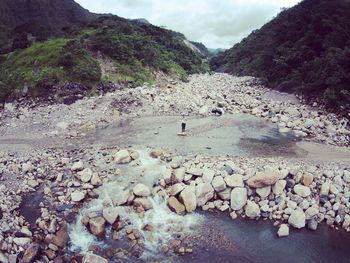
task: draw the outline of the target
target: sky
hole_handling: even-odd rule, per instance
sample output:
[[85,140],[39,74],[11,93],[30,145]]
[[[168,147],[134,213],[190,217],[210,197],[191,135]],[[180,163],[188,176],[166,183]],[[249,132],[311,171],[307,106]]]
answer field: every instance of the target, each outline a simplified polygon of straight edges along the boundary
[[79,4],[95,13],[111,13],[126,18],[134,19],[139,18],[145,18],[154,25],[163,26],[169,29],[183,33],[190,40],[204,43],[208,48],[229,48],[240,41],[252,31],[259,28],[278,14],[282,8],[294,6],[301,0],[76,0]]

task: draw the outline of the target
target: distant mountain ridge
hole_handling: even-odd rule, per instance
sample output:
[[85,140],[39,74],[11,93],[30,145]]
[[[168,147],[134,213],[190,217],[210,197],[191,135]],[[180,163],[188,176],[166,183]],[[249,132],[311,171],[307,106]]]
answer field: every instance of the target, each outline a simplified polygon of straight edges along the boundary
[[350,110],[350,0],[305,0],[296,6],[282,12],[274,19],[258,30],[253,31],[250,35],[232,48],[212,59],[211,63],[212,69],[239,75],[250,75],[262,78],[271,88],[303,94],[307,99],[313,100],[317,98],[327,106],[338,111],[342,111],[346,113],[346,109]]

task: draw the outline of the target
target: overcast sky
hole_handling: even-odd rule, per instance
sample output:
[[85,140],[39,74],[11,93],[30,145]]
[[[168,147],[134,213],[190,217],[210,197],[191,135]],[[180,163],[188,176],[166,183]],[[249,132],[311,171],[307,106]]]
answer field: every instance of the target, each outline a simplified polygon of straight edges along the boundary
[[92,12],[99,13],[110,13],[127,18],[145,18],[153,24],[177,31],[185,34],[188,39],[204,43],[207,47],[214,48],[229,48],[246,36],[253,30],[259,28],[279,13],[282,7],[292,7],[301,0],[75,0],[80,4]]

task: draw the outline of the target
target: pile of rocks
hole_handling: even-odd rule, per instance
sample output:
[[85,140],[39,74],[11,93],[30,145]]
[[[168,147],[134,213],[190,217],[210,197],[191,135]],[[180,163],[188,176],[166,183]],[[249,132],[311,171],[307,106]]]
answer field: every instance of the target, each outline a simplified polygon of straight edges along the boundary
[[318,224],[324,221],[329,225],[336,228],[342,227],[350,232],[350,204],[349,183],[350,169],[336,165],[314,166],[303,163],[287,163],[282,160],[272,159],[220,158],[202,159],[198,158],[194,161],[189,161],[174,170],[170,165],[160,182],[169,196],[168,205],[172,211],[181,214],[193,212],[197,207],[204,210],[215,209],[222,211],[229,211],[232,218],[236,218],[238,214],[253,219],[263,218],[275,221],[277,225],[283,223],[279,232],[280,237],[287,235],[288,225],[299,229],[306,226],[312,230],[316,230]]
[[[289,227],[298,228],[307,227],[314,231],[322,221],[333,227],[350,231],[350,168],[348,163],[339,163],[312,165],[296,160],[287,161],[281,158],[203,157],[185,158],[172,155],[157,148],[149,153],[151,157],[161,159],[162,165],[167,167],[153,189],[143,184],[138,183],[139,173],[134,177],[120,178],[121,171],[117,166],[126,164],[132,167],[137,166],[140,155],[136,150],[109,148],[65,151],[56,150],[20,156],[2,154],[0,167],[3,183],[1,187],[0,212],[1,221],[0,230],[0,259],[7,262],[25,258],[29,263],[34,258],[40,258],[46,262],[57,258],[62,260],[67,251],[68,234],[67,224],[74,222],[83,204],[90,200],[99,197],[95,189],[111,181],[117,181],[124,190],[114,197],[111,204],[107,202],[101,211],[84,215],[82,222],[92,234],[100,237],[105,235],[107,227],[112,229],[112,239],[119,239],[124,235],[130,240],[130,246],[136,254],[142,253],[143,238],[137,230],[126,226],[128,222],[117,213],[116,206],[125,206],[136,212],[141,216],[147,211],[153,208],[150,198],[154,196],[163,196],[171,210],[180,215],[193,212],[197,209],[209,210],[214,209],[229,212],[233,219],[239,215],[253,219],[269,219],[279,226],[278,237],[289,236]],[[36,191],[40,188],[43,193],[42,201],[37,208],[40,213],[34,229],[18,211],[24,193]],[[174,244],[167,244],[167,250],[180,254],[192,253],[192,246]],[[85,262],[98,256],[90,254],[85,256]],[[144,228],[151,232],[154,226],[145,224]],[[127,252],[118,251],[120,257]]]
[[[40,185],[47,181],[49,183],[56,178],[59,166],[55,159],[58,155],[51,153],[33,153],[29,156],[23,156],[17,157],[6,155],[1,156],[0,170],[2,175],[3,183],[1,186],[1,202],[0,248],[2,255],[1,262],[17,262],[19,259],[22,262],[33,262],[38,259],[43,255],[48,261],[56,258],[59,254],[67,252],[68,234],[67,225],[63,219],[57,216],[49,210],[49,205],[43,200],[36,208],[32,200],[23,200],[29,192],[35,192]],[[41,214],[36,223],[36,227],[30,224],[26,220],[20,213],[21,206],[23,202],[27,202],[32,205],[25,209],[31,209],[30,213],[34,216],[36,214]],[[45,194],[49,193],[48,187],[44,187]]]
[[229,113],[248,113],[271,121],[277,124],[281,133],[294,132],[295,136],[305,137],[318,142],[323,142],[343,146],[349,145],[350,139],[350,130],[347,119],[338,118],[336,115],[325,112],[317,108],[293,101],[279,101],[264,95],[268,90],[260,85],[256,79],[249,77],[236,77],[226,74],[216,74],[210,75],[203,74],[191,76],[189,83],[181,83],[172,89],[162,90],[154,99],[155,104],[159,112],[163,112],[168,114],[174,112],[181,113],[186,112],[190,114],[208,115],[212,112]]
[[28,135],[39,132],[49,136],[80,137],[97,127],[104,127],[119,120],[121,116],[128,117],[143,116],[147,115],[182,114],[205,116],[210,114],[239,113],[247,113],[268,120],[277,124],[280,132],[285,133],[293,132],[296,136],[319,142],[323,142],[341,146],[349,146],[350,138],[350,128],[346,119],[342,119],[333,114],[328,113],[316,107],[312,107],[292,100],[278,100],[270,96],[264,96],[269,91],[258,83],[257,79],[250,77],[236,77],[226,74],[216,74],[211,75],[205,74],[191,76],[188,83],[177,82],[163,87],[152,87],[144,86],[132,89],[131,88],[119,89],[105,94],[98,97],[84,98],[68,106],[63,104],[53,105],[31,105],[27,107],[14,103],[5,104],[4,110],[0,114],[0,134],[18,134],[23,136],[23,130],[27,131]]

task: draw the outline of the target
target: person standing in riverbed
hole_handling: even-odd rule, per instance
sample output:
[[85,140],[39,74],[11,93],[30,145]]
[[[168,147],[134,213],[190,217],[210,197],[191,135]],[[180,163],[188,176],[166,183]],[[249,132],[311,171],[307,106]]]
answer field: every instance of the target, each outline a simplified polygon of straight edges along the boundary
[[183,113],[181,123],[182,133],[185,133],[186,131],[186,121],[187,121],[184,114]]

